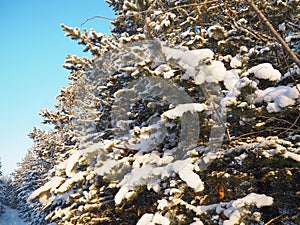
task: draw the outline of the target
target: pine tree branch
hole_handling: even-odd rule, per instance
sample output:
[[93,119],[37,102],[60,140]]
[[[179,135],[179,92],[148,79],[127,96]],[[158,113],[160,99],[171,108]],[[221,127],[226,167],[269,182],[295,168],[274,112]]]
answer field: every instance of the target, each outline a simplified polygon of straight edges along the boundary
[[193,3],[180,5],[174,6],[176,7],[163,8],[149,9],[141,11],[140,11],[135,12],[139,14],[150,13],[148,12],[152,13],[156,11],[168,12],[172,11],[177,10],[180,8],[181,8],[198,7],[204,5],[216,3],[220,3],[219,2],[218,0],[210,0],[212,1],[207,1],[200,3]]
[[258,8],[254,3],[253,0],[245,0],[255,12],[259,17],[262,22],[267,26],[272,34],[278,41],[287,52],[299,68],[300,68],[300,61],[296,54],[292,51],[288,45],[283,39],[280,35],[274,28],[273,26],[260,10]]
[[[149,9],[141,11],[138,11],[133,14],[129,15],[128,16],[129,17],[133,17],[137,14],[142,14],[149,13],[157,11],[168,12],[176,10],[180,8],[197,7],[204,5],[216,3],[220,2],[217,0],[211,0],[213,1],[208,1],[201,3],[196,3],[180,5],[177,6],[164,9],[163,8],[159,9]],[[89,21],[98,18],[113,21],[115,19],[102,16],[94,16],[92,17],[87,19],[80,25],[82,26]],[[117,16],[121,18],[123,17],[127,17],[127,16],[121,15]]]

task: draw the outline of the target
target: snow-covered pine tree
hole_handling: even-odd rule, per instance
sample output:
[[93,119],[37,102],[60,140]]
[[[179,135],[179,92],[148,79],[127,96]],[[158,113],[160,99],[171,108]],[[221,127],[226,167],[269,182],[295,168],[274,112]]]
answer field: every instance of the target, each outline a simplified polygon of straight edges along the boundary
[[13,180],[10,186],[12,188],[12,192],[9,201],[12,204],[11,207],[18,209],[21,217],[25,221],[30,222],[30,224],[47,224],[44,219],[45,215],[41,211],[41,204],[37,202],[33,204],[28,204],[27,200],[30,194],[38,187],[44,184],[45,172],[46,172],[41,165],[41,160],[36,156],[32,150],[29,150],[28,152],[13,174]]
[[[20,212],[21,217],[26,221],[32,224],[48,224],[45,220],[46,210],[41,210],[41,204],[37,202],[33,204],[28,203],[27,200],[30,194],[39,187],[46,183],[47,179],[47,175],[60,158],[59,157],[66,151],[65,142],[61,136],[59,131],[50,131],[46,132],[35,128],[30,132],[29,137],[33,139],[34,144],[31,150],[29,150],[27,154],[19,165],[19,166],[15,171],[13,175],[13,181],[10,185],[12,188],[12,193],[9,202],[13,203],[12,207],[17,208]],[[43,115],[50,115],[51,113],[44,110]]]
[[5,186],[3,181],[2,166],[2,162],[0,159],[0,216],[3,213],[4,209],[3,210],[3,206],[5,203],[5,199],[6,195],[5,190]]
[[5,184],[5,188],[6,196],[5,201],[8,206],[14,209],[17,209],[18,205],[18,202],[16,194],[15,187],[16,187],[14,181],[13,183],[14,171],[8,178]]
[[[113,21],[114,27],[110,38],[96,32],[62,26],[68,36],[82,44],[93,54],[91,59],[68,56],[63,67],[70,69],[71,86],[63,89],[56,111],[43,111],[46,121],[54,125],[57,132],[72,143],[57,158],[57,163],[48,175],[49,181],[30,195],[30,202],[40,198],[48,211],[47,220],[63,224],[210,224],[265,223],[275,218],[287,223],[296,224],[299,220],[298,206],[295,199],[299,200],[299,93],[300,70],[286,55],[281,47],[245,1],[158,1],[108,0],[118,16]],[[299,0],[271,1],[257,0],[256,4],[299,57]],[[183,161],[174,155],[183,146],[177,145],[181,130],[179,121],[184,124],[188,111],[198,112],[201,131],[197,138],[197,146],[190,145]],[[233,140],[224,142],[215,153],[210,150],[210,132],[219,123],[208,97],[216,97],[222,107],[227,107],[227,135]],[[185,109],[179,104],[192,102],[168,101],[168,95],[175,91],[168,86],[170,82],[177,85],[192,98],[195,108],[188,104]],[[128,102],[134,89],[142,91],[138,98]],[[220,86],[223,95],[211,91],[212,83]],[[160,144],[153,146],[148,140],[163,140]],[[126,128],[127,133],[116,132],[117,126]],[[118,117],[122,111],[122,106],[126,107],[125,117]],[[166,125],[165,137],[161,137],[162,125]],[[195,57],[199,63],[191,68]],[[173,109],[187,111],[175,114]],[[164,88],[172,90],[167,93]]]

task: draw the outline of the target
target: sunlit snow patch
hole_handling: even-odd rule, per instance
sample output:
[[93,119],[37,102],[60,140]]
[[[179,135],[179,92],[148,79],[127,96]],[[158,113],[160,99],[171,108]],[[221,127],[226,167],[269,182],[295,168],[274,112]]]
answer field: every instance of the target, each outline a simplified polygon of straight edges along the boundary
[[279,80],[281,78],[281,74],[278,70],[273,68],[273,66],[269,63],[262,63],[264,64],[260,64],[256,66],[255,66],[248,70],[249,73],[253,73],[255,77],[266,80],[275,81]]
[[166,117],[170,119],[175,119],[179,117],[182,117],[184,113],[189,112],[193,112],[191,113],[197,112],[201,112],[205,110],[207,110],[207,105],[198,103],[189,103],[187,104],[179,104],[174,108],[163,113],[162,116],[163,118]]

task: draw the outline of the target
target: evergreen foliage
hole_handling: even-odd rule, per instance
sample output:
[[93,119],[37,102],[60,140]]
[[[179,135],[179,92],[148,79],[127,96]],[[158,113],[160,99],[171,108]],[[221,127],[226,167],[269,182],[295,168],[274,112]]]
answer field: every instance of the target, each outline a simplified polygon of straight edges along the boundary
[[5,199],[6,195],[5,190],[5,185],[3,180],[2,167],[2,163],[0,160],[0,215],[2,214],[4,209],[3,210],[3,206],[5,203]]
[[[93,30],[87,31],[62,25],[63,30],[92,54],[91,59],[68,55],[63,66],[70,70],[70,85],[62,89],[57,98],[56,110],[42,110],[43,121],[54,126],[50,133],[34,129],[30,135],[36,143],[15,172],[13,185],[16,195],[17,205],[25,219],[33,224],[54,223],[61,225],[72,224],[164,224],[263,224],[275,218],[283,223],[296,224],[300,221],[299,208],[299,165],[300,157],[299,134],[300,70],[286,54],[252,9],[243,1],[207,1],[107,0],[116,13],[112,35],[108,37]],[[298,0],[280,1],[269,1],[257,0],[255,3],[299,57],[299,21],[300,5]],[[212,131],[217,128],[227,135],[227,139],[220,144],[211,145]],[[186,135],[185,143],[180,142],[183,130]],[[227,122],[222,121],[225,107]],[[198,122],[202,132],[197,134]],[[210,151],[214,146],[218,151]],[[188,121],[197,121],[193,125]]]

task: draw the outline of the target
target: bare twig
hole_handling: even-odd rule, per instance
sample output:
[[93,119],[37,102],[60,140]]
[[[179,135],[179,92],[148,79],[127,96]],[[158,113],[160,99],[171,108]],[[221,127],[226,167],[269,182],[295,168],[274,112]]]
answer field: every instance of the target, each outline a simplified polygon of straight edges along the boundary
[[274,221],[278,219],[283,216],[282,214],[278,216],[274,218],[273,218],[266,223],[265,224],[265,225],[269,225],[270,224]]
[[289,21],[290,22],[286,22],[289,24],[299,29],[300,29],[300,26],[296,24]]
[[125,144],[124,147],[113,145],[112,148],[114,148],[127,151],[129,152],[130,151],[137,151],[137,149],[127,147]]
[[300,118],[300,113],[298,116],[291,126],[289,127],[284,131],[278,134],[278,136],[279,136],[287,132],[293,128],[295,125],[296,127],[296,124]]
[[102,16],[94,16],[92,17],[87,19],[80,25],[82,26],[89,21],[97,18],[103,19],[113,21],[115,20],[112,18],[110,18]]
[[287,124],[292,125],[292,123],[286,120],[282,119],[281,119],[274,117],[261,116],[261,118],[266,120],[266,122],[270,122],[275,121],[282,122]]
[[[242,134],[234,138],[236,140],[242,140],[247,139],[252,135],[256,135],[267,132],[271,130],[274,132],[274,131],[279,130],[277,131],[281,130],[285,130],[288,128],[279,127],[268,127],[268,129],[266,129],[258,131],[248,132],[249,133]],[[289,128],[289,130],[294,131],[300,132],[299,131],[299,129],[297,129]],[[277,136],[279,136],[278,134]]]
[[256,13],[259,17],[262,22],[267,26],[272,34],[278,41],[287,52],[289,55],[298,66],[300,69],[300,61],[297,56],[290,48],[280,35],[274,28],[273,26],[264,15],[258,8],[254,3],[253,0],[245,0]]

